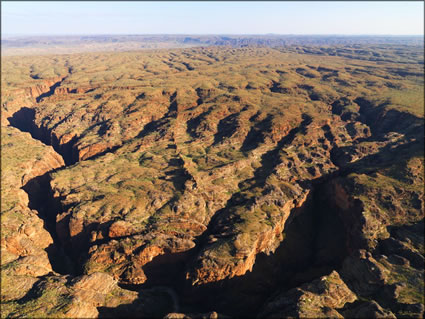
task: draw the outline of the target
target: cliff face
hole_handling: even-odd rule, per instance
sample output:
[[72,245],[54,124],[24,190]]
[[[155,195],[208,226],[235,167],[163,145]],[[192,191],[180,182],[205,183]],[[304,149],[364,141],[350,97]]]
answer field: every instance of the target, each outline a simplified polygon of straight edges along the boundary
[[[61,76],[32,80],[28,88],[8,82],[3,109],[2,131],[2,200],[2,260],[5,271],[2,296],[9,313],[36,315],[30,303],[55,305],[50,316],[93,317],[140,310],[143,315],[161,316],[178,311],[176,290],[185,311],[207,313],[214,310],[228,315],[293,316],[336,316],[421,314],[423,286],[411,282],[411,278],[423,276],[423,234],[419,229],[424,217],[423,182],[423,122],[418,93],[422,88],[415,63],[375,62],[351,58],[323,56],[262,48],[201,48],[147,53],[127,53],[84,56],[84,65],[77,56],[58,57],[54,63],[64,64]],[[22,70],[36,63],[29,58],[22,58]],[[11,289],[14,279],[20,285],[18,290]],[[406,68],[410,75],[399,75]],[[96,293],[99,279],[103,283]]]
[[46,229],[46,224],[36,210],[31,209],[30,200],[27,194],[22,188],[35,179],[54,169],[58,168],[64,165],[62,158],[50,148],[35,140],[31,140],[29,133],[23,133],[12,127],[2,127],[2,219],[1,243],[2,281],[2,301],[22,297],[27,293],[38,276],[42,276],[53,271],[46,250],[53,248],[53,240],[51,235]]

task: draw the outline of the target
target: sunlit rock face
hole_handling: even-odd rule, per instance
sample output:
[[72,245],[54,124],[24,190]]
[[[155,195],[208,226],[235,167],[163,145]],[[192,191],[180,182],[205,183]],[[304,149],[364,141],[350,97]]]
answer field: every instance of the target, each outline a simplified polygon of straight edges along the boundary
[[7,315],[37,316],[42,310],[52,317],[144,316],[149,317],[217,317],[225,316],[296,317],[423,316],[423,189],[424,177],[423,132],[423,52],[414,46],[408,47],[410,55],[400,55],[396,46],[365,46],[360,50],[337,44],[334,48],[280,47],[274,49],[263,47],[232,48],[217,47],[112,53],[92,53],[36,57],[5,57],[3,77],[2,88],[2,307]]

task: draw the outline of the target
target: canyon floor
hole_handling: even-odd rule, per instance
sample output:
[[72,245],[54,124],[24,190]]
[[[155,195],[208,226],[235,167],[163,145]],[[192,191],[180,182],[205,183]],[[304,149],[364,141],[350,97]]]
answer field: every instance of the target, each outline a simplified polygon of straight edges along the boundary
[[101,52],[2,57],[1,150],[1,317],[65,317],[72,318],[117,317],[178,318],[279,317],[422,318],[424,314],[424,69],[423,45],[348,44],[313,46],[237,47],[221,46],[163,49],[126,52]]

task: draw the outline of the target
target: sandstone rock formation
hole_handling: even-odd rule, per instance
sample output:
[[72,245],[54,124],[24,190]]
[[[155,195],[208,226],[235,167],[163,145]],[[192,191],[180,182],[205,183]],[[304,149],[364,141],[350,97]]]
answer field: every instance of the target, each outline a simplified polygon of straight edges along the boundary
[[5,59],[5,73],[17,74],[3,81],[2,122],[2,306],[5,316],[95,317],[122,316],[183,318],[232,316],[361,317],[423,316],[423,269],[424,167],[423,78],[419,72],[422,58],[415,47],[409,48],[416,60],[398,54],[395,47],[367,47],[365,53],[385,52],[387,59],[378,62],[359,53],[345,54],[349,47],[339,48],[340,57],[325,51],[285,47],[276,49],[211,47],[142,52],[106,53]]
[[277,297],[267,304],[258,317],[265,317],[267,318],[274,317],[278,318],[289,317],[310,318],[315,317],[332,317],[343,318],[338,309],[343,308],[345,304],[354,302],[357,298],[356,296],[347,286],[335,270],[331,274],[322,277],[312,282],[290,290],[284,294]]

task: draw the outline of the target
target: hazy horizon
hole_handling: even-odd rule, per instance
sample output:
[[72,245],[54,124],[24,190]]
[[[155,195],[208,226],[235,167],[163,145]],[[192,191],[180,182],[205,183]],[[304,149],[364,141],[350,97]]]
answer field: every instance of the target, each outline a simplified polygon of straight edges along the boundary
[[103,36],[285,36],[304,37],[311,36],[324,37],[329,36],[352,37],[424,37],[424,34],[356,34],[337,34],[339,33],[331,34],[296,34],[262,33],[255,34],[251,33],[241,33],[237,34],[231,33],[145,33],[131,34],[127,33],[113,34],[108,33],[90,34],[66,34],[68,33],[60,34],[4,34],[3,32],[2,37],[69,37],[92,36],[90,37]]
[[423,12],[424,3],[420,1],[364,2],[291,2],[287,1],[277,2],[135,2],[36,2],[12,2],[2,1],[2,37],[20,36],[130,35],[292,35],[301,36],[305,35],[370,36],[423,36],[424,18]]

